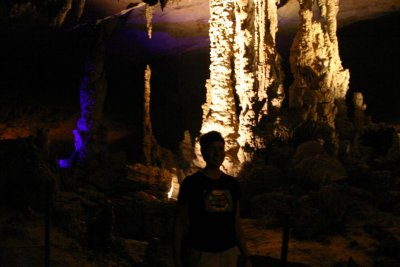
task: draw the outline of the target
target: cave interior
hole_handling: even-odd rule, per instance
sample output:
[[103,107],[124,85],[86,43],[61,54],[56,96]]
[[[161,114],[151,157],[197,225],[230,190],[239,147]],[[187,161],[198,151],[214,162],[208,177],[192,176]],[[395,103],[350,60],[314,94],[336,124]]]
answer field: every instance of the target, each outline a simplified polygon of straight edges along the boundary
[[[190,173],[197,170],[195,144],[207,125],[228,126],[227,121],[215,122],[205,107],[214,108],[207,98],[218,85],[206,86],[215,60],[209,54],[219,46],[210,42],[208,1],[193,0],[127,1],[98,0],[50,1],[8,0],[0,5],[0,266],[172,266],[171,235],[179,183]],[[325,89],[322,71],[308,82],[297,62],[314,62],[295,40],[301,39],[298,0],[276,1],[277,31],[270,51],[282,60],[278,63],[266,60],[284,74],[271,76],[272,84],[280,84],[283,89],[279,111],[268,105],[268,114],[250,127],[244,127],[242,122],[246,96],[234,95],[234,113],[238,122],[232,127],[264,141],[258,148],[248,140],[233,150],[233,172],[242,186],[242,219],[254,266],[400,266],[400,62],[400,3],[396,1],[310,1],[317,10],[317,3],[340,3],[335,32],[337,47],[332,40],[333,56],[325,60],[334,62],[336,56],[342,65],[332,71],[332,88]],[[327,92],[334,94],[335,79],[347,71],[349,75],[347,82],[339,83],[346,91],[344,96],[325,101],[317,98]],[[244,55],[260,65],[252,52],[241,52],[239,47],[234,51],[227,51],[229,63]],[[227,81],[239,86],[238,61],[234,62]],[[325,41],[322,50],[330,51],[330,42]],[[320,31],[329,36],[328,25]],[[306,96],[312,99],[309,105],[297,106],[308,101]],[[316,16],[315,21],[324,25],[324,20]],[[286,245],[282,233],[289,235]],[[287,256],[281,251],[287,244]]]

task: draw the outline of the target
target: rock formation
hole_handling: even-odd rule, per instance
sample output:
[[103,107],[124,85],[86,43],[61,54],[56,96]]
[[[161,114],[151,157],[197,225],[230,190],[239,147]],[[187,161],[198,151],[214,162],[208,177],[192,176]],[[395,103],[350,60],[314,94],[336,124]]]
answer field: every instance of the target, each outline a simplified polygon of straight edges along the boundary
[[93,50],[93,54],[87,61],[85,65],[85,75],[80,86],[80,94],[81,116],[77,123],[77,128],[72,131],[75,137],[75,154],[77,162],[84,162],[88,160],[96,158],[96,155],[105,147],[106,139],[106,130],[102,123],[102,114],[107,85],[104,68],[104,46],[102,36]]
[[[339,57],[338,42],[336,35],[336,18],[338,11],[339,0],[299,0],[300,6],[300,26],[291,48],[291,54],[290,59],[291,69],[294,77],[294,81],[289,90],[289,102],[290,108],[296,109],[300,116],[300,121],[305,121],[309,120],[328,125],[335,129],[335,120],[337,116],[342,116],[346,113],[345,96],[348,89],[349,79],[349,71],[343,68]],[[313,7],[316,2],[320,13],[320,18],[314,18]]]
[[[238,127],[238,122],[236,114],[236,106],[234,96],[234,90],[232,81],[233,69],[232,63],[234,32],[234,0],[210,0],[210,9],[211,17],[209,21],[210,29],[209,28],[210,42],[210,56],[211,60],[210,69],[210,78],[206,86],[207,90],[206,103],[202,106],[203,110],[203,121],[200,133],[203,134],[212,130],[219,131],[225,139],[226,145],[227,156],[222,168],[229,173],[234,173],[233,169],[238,165],[237,153],[238,149],[237,139],[238,135],[237,131]],[[196,144],[196,166],[205,166],[200,153],[199,144]]]
[[367,109],[367,105],[364,103],[364,99],[362,93],[360,92],[354,92],[353,95],[354,115],[354,123],[358,130],[361,130],[363,127],[365,123],[365,110]]
[[152,37],[152,23],[154,8],[154,6],[146,5],[145,11],[146,25],[148,37],[150,40]]
[[[284,95],[282,83],[282,73],[280,65],[280,58],[276,50],[275,36],[277,31],[277,4],[275,0],[266,1],[210,1],[210,36],[211,52],[210,79],[206,85],[207,91],[206,102],[203,106],[203,121],[201,134],[212,130],[220,131],[226,140],[227,159],[223,165],[224,170],[234,175],[241,169],[240,165],[251,160],[255,150],[265,147],[265,133],[259,130],[262,122],[265,123],[266,117],[278,113],[282,103]],[[201,157],[197,146],[196,151],[197,158]],[[238,99],[238,103],[235,102],[235,93]]]
[[238,141],[240,148],[238,156],[241,163],[247,162],[251,160],[253,152],[258,149],[265,148],[264,134],[260,133],[260,122],[273,112],[276,115],[282,104],[284,95],[282,81],[283,74],[280,67],[280,57],[277,52],[275,38],[278,24],[276,0],[262,1],[258,0],[250,1],[243,1],[239,0],[235,2],[235,16],[236,20],[235,35],[235,78],[236,82],[235,89],[239,99],[241,110],[239,117]]
[[127,17],[130,13],[130,10],[126,10],[117,15],[101,20],[97,21],[93,29],[91,29],[94,33],[93,42],[93,46],[86,61],[85,68],[85,74],[80,85],[80,94],[81,116],[77,123],[77,127],[73,131],[75,139],[75,151],[69,159],[60,160],[59,163],[61,167],[69,167],[76,163],[86,164],[89,161],[96,161],[99,155],[106,147],[107,135],[107,131],[102,122],[103,109],[106,93],[107,83],[105,75],[104,64],[105,43],[117,28],[122,26],[126,21]]
[[152,138],[153,140],[152,127],[150,113],[150,103],[151,87],[150,83],[151,73],[151,69],[149,65],[147,65],[145,70],[144,81],[144,109],[143,132],[143,158],[144,162],[146,165],[150,165],[152,161],[151,153],[152,149]]
[[66,19],[68,14],[72,11],[73,13],[74,18],[77,22],[79,20],[83,12],[86,0],[62,0],[52,4],[54,5],[53,6],[59,5],[60,7],[56,9],[53,16],[50,20],[49,24],[51,27],[58,28],[62,26]]
[[151,77],[151,68],[147,64],[144,77],[145,84],[144,89],[144,109],[143,132],[143,160],[146,165],[157,165],[160,161],[160,149],[155,138],[153,134],[151,118],[150,113],[151,87],[150,81]]
[[179,146],[179,161],[181,169],[185,172],[188,171],[190,172],[191,165],[194,158],[194,153],[193,146],[190,133],[187,129],[184,133],[184,137]]

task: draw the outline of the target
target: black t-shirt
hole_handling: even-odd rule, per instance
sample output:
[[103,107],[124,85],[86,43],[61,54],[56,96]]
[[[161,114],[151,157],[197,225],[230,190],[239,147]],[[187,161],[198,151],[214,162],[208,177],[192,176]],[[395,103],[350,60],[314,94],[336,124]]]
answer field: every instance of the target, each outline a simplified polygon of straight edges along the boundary
[[237,207],[237,202],[240,198],[241,194],[238,181],[233,177],[223,173],[219,179],[213,179],[209,178],[200,172],[194,174],[185,178],[180,187],[178,199],[178,203],[188,205],[189,224],[188,237],[189,245],[193,248],[208,252],[220,252],[233,247],[236,245],[235,228],[235,214]]

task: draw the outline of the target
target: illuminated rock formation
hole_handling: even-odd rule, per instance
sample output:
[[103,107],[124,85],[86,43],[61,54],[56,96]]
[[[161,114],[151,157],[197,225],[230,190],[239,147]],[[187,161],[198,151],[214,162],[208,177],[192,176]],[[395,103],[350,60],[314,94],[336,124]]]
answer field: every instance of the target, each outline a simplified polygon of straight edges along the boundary
[[75,150],[77,161],[84,162],[95,157],[104,145],[106,141],[106,134],[105,129],[102,125],[102,113],[105,97],[107,84],[103,67],[104,63],[104,47],[101,43],[100,46],[95,48],[94,51],[93,57],[87,61],[85,68],[85,76],[81,83],[80,90],[81,116],[77,124],[77,128],[72,131],[75,137]]
[[194,154],[193,145],[190,133],[187,129],[184,133],[184,137],[179,146],[179,157],[180,165],[183,171],[187,171],[191,166],[192,168],[191,164],[194,158]]
[[[207,91],[206,102],[203,106],[203,122],[200,132],[203,134],[212,130],[219,131],[225,139],[227,155],[222,167],[228,173],[235,173],[235,169],[238,165],[237,153],[238,149],[237,139],[238,135],[237,132],[238,124],[232,79],[232,70],[234,31],[234,0],[210,0],[210,12],[211,16],[209,21],[210,49],[210,56],[211,60],[210,69],[210,79],[206,84]],[[205,166],[200,155],[199,145],[196,143],[196,166]]]
[[148,37],[150,40],[152,37],[152,23],[154,8],[154,6],[146,5],[145,11],[146,25]]
[[365,123],[365,111],[367,107],[367,106],[364,102],[364,100],[363,96],[361,92],[354,92],[353,95],[354,115],[354,122],[357,129],[361,130],[363,127]]
[[[210,34],[211,52],[210,79],[207,85],[207,91],[206,102],[203,106],[203,121],[201,134],[212,130],[220,131],[227,141],[227,159],[223,165],[224,170],[235,175],[240,169],[242,164],[251,160],[255,150],[265,148],[265,133],[260,126],[265,123],[268,115],[269,119],[278,114],[284,97],[282,82],[283,75],[280,65],[280,58],[276,50],[275,36],[277,31],[277,0],[263,1],[259,0],[251,1],[234,0],[230,1],[210,1]],[[200,158],[198,144],[195,155]],[[239,115],[236,105],[241,106]],[[238,98],[238,103],[235,103],[235,93]]]
[[150,112],[151,89],[151,85],[150,81],[151,77],[151,68],[147,64],[144,77],[145,86],[144,87],[144,109],[143,132],[143,160],[146,165],[156,165],[156,163],[160,161],[160,149],[155,138],[153,134],[152,127]]
[[109,39],[116,29],[124,25],[128,16],[131,12],[128,9],[114,16],[106,18],[97,22],[91,30],[94,35],[93,42],[93,46],[86,60],[85,69],[85,73],[80,85],[80,96],[81,116],[77,123],[77,127],[73,131],[75,139],[75,151],[69,159],[64,159],[59,161],[60,167],[70,167],[75,164],[87,164],[89,161],[96,162],[100,153],[105,150],[107,139],[107,131],[102,122],[104,102],[106,94],[107,84],[104,66],[105,44]]
[[[338,11],[339,0],[299,0],[300,6],[300,27],[294,40],[291,50],[290,62],[292,72],[294,77],[294,81],[289,90],[289,105],[300,113],[301,121],[311,120],[335,128],[335,120],[337,116],[342,116],[346,113],[345,96],[348,89],[349,79],[349,71],[343,68],[340,60],[338,48],[338,41],[336,35],[336,18]],[[317,2],[320,13],[320,19],[313,21],[313,4]]]
[[259,0],[249,1],[237,0],[235,3],[235,16],[236,20],[235,35],[235,75],[236,83],[235,88],[239,99],[241,110],[239,117],[238,141],[240,148],[238,156],[241,163],[250,161],[255,150],[266,147],[263,134],[259,123],[269,115],[276,115],[280,108],[284,97],[282,82],[282,73],[280,65],[280,58],[275,48],[276,44],[275,39],[278,24],[276,0]]
[[151,87],[150,83],[151,73],[151,69],[149,65],[147,65],[145,70],[144,81],[144,110],[143,133],[143,152],[144,162],[146,165],[150,165],[152,161],[151,153],[152,149],[152,140],[153,138],[151,121],[150,112],[150,105]]

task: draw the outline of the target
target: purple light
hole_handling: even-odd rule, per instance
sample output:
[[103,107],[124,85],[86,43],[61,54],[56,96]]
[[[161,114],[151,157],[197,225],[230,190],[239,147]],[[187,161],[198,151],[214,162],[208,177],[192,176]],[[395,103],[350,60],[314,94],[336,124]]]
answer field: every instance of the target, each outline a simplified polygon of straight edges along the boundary
[[[183,53],[192,50],[200,49],[209,47],[209,40],[208,36],[173,36],[167,32],[153,31],[152,39],[149,39],[146,31],[127,27],[119,30],[116,36],[114,36],[110,43],[111,51],[116,54],[120,53],[125,55],[152,54],[156,54],[171,55],[179,53]],[[126,45],[128,44],[135,44],[133,45]]]
[[69,168],[71,167],[71,163],[69,159],[59,159],[58,162],[59,167],[62,168]]
[[79,151],[83,149],[84,147],[84,143],[79,130],[75,129],[74,128],[73,132],[75,139],[75,151]]

